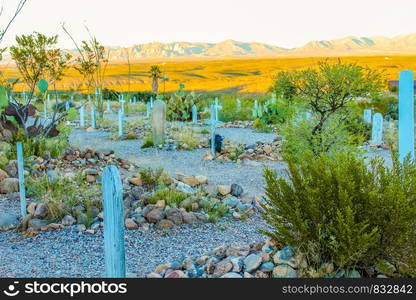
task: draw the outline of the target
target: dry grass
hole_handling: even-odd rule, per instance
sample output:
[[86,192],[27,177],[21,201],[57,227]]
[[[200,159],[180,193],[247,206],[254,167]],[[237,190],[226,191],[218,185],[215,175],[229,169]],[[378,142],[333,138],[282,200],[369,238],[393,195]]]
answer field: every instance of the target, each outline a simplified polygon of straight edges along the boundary
[[[274,75],[280,70],[301,69],[314,66],[321,58],[276,58],[272,59],[255,59],[199,60],[167,61],[165,65],[161,65],[162,71],[170,78],[166,85],[161,81],[159,91],[166,92],[177,90],[179,83],[183,82],[187,90],[253,93],[263,93],[267,91],[271,84]],[[358,64],[378,69],[385,69],[387,78],[393,80],[397,80],[399,71],[406,69],[416,69],[416,55],[414,56],[376,56],[354,57],[343,57],[342,60],[346,62],[357,62]],[[134,62],[131,67],[130,87],[131,91],[139,91],[150,90],[151,82],[148,71],[151,65],[163,61]],[[128,64],[114,64],[108,66],[105,83],[106,87],[128,93]],[[83,78],[72,68],[57,88],[64,89],[69,89],[77,87]],[[14,78],[18,76],[17,71],[10,67],[3,67],[2,70],[5,77]],[[333,61],[338,58],[328,58]]]

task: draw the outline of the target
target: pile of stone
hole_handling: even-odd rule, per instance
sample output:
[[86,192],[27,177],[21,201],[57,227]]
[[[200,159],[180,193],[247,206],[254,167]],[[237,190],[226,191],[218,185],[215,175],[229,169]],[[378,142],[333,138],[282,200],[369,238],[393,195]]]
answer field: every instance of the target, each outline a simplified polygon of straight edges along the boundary
[[302,257],[296,257],[292,247],[286,247],[276,251],[276,246],[269,240],[261,242],[253,243],[233,243],[220,246],[208,253],[194,260],[186,257],[184,257],[175,262],[158,266],[153,272],[147,275],[148,278],[268,278],[272,277],[277,278],[294,278],[298,277],[298,268],[306,263]]
[[212,155],[211,150],[206,152],[203,157],[204,160],[218,160],[223,161],[230,162],[234,161],[239,164],[245,164],[250,165],[254,161],[281,161],[283,160],[281,155],[282,137],[277,135],[272,143],[263,142],[259,141],[254,144],[250,145],[246,145],[237,143],[232,141],[225,140],[223,144],[223,148],[221,152],[216,155],[215,159]]
[[154,191],[148,191],[143,187],[143,183],[139,173],[128,179],[130,185],[125,193],[124,204],[126,220],[125,221],[126,228],[131,229],[135,229],[142,228],[146,230],[153,226],[160,229],[169,228],[183,224],[195,224],[209,222],[209,217],[201,206],[202,201],[209,201],[213,204],[222,204],[226,206],[228,210],[227,215],[232,218],[239,219],[253,215],[258,211],[258,203],[259,199],[247,193],[244,193],[243,189],[239,184],[225,185],[217,185],[209,183],[207,177],[203,176],[189,176],[182,174],[177,174],[174,179],[168,173],[163,173],[162,176],[163,183],[170,189],[174,189],[185,193],[188,197],[182,201],[179,207],[169,207],[164,199],[160,199],[154,204],[148,203],[154,194]]
[[253,126],[253,121],[241,121],[237,120],[239,121],[225,122],[224,121],[221,125],[221,127],[228,128],[252,128]]
[[[301,278],[326,278],[330,277],[337,278],[359,278],[363,277],[382,278],[387,278],[386,274],[377,267],[369,267],[357,270],[356,269],[348,270],[336,268],[333,263],[324,263],[316,269],[308,264],[305,256],[299,253],[292,246],[287,246],[283,247],[269,238],[267,240],[259,242],[248,243],[236,242],[222,245],[214,249],[208,253],[198,258],[194,259],[184,256],[174,262],[160,265],[151,273],[147,274],[146,278]],[[391,263],[387,261],[382,261],[392,274],[397,272],[397,268]]]

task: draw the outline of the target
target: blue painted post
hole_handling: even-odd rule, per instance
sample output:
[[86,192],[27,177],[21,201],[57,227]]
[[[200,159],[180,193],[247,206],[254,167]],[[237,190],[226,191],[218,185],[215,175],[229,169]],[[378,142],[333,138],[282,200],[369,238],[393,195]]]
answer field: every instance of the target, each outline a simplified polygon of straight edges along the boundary
[[94,130],[96,127],[96,117],[95,108],[92,104],[91,109],[91,126]]
[[82,104],[80,108],[80,127],[84,128],[85,126],[85,111],[84,104]]
[[70,108],[69,101],[65,101],[65,108],[67,112]]
[[197,123],[198,119],[197,112],[197,108],[195,104],[192,107],[192,121],[195,125]]
[[124,222],[123,199],[123,193],[122,182],[118,168],[112,165],[105,167],[103,174],[103,182],[102,186],[104,213],[104,240],[105,262],[105,274],[107,278],[125,278],[126,274],[125,260],[124,233]]
[[107,100],[107,113],[110,113],[111,111],[111,105],[110,100]]
[[211,116],[210,120],[211,124],[211,150],[213,157],[214,159],[216,155],[215,146],[215,122],[216,124],[215,115],[215,108],[212,104],[211,109]]
[[372,120],[372,110],[370,109],[365,109],[364,112],[364,121],[367,123],[371,124]]
[[124,115],[121,109],[118,112],[118,128],[119,128],[118,132],[118,136],[121,137],[122,137],[124,133],[123,131]]
[[22,144],[21,142],[17,142],[17,154],[18,168],[19,186],[20,200],[20,204],[21,214],[23,218],[27,216],[26,207],[26,197],[24,179],[24,164],[23,153]]
[[413,160],[414,158],[414,74],[411,70],[400,71],[399,78],[399,100],[398,115],[399,121],[398,130],[399,128],[398,140],[399,159],[402,163],[406,156],[410,154],[410,159]]
[[372,130],[372,138],[371,142],[377,146],[381,145],[382,141],[383,127],[383,117],[381,113],[377,113],[373,115]]
[[219,121],[218,112],[219,109],[222,109],[222,107],[223,106],[219,105],[218,100],[218,98],[215,98],[215,121],[219,122],[217,121]]
[[134,96],[133,101],[134,105],[138,104],[137,103],[137,99],[136,96]]
[[146,107],[146,118],[150,119],[148,118],[150,118],[151,110],[151,103],[149,102],[147,102]]
[[45,101],[44,104],[44,117],[46,120],[48,116],[47,107],[47,101]]
[[47,97],[47,104],[49,107],[50,101],[50,94],[48,94]]
[[150,107],[152,110],[153,106],[153,99],[151,96],[150,101]]
[[253,118],[257,118],[258,114],[258,101],[256,100],[254,101],[253,110],[253,114],[252,112]]

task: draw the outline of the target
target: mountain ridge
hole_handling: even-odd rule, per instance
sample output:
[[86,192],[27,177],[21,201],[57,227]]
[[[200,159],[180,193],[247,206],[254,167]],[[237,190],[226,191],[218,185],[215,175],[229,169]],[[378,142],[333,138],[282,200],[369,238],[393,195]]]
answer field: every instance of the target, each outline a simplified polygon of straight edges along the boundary
[[[391,38],[382,36],[364,37],[350,36],[329,40],[317,40],[311,41],[300,47],[290,49],[269,44],[257,42],[243,42],[230,39],[216,43],[200,42],[186,42],[182,41],[166,43],[154,42],[133,45],[129,47],[113,46],[106,46],[110,51],[110,62],[126,62],[128,55],[131,62],[143,60],[162,59],[201,59],[224,58],[252,58],[307,57],[359,56],[376,55],[395,55],[416,54],[416,33],[398,35]],[[1,63],[6,63],[11,62],[10,56],[6,55]],[[77,50],[63,50],[77,56]]]

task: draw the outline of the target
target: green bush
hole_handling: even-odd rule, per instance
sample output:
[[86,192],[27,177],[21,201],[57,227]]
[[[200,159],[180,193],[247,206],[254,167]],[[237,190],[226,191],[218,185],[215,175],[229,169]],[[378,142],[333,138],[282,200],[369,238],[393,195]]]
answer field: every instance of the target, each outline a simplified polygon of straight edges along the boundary
[[225,95],[223,99],[220,104],[221,104],[222,108],[219,112],[219,119],[224,122],[243,121],[247,121],[252,120],[252,114],[253,100],[248,98],[240,98],[240,104],[241,102],[240,110],[238,110],[237,105],[237,98],[231,96]]
[[326,154],[314,156],[307,153],[299,164],[287,156],[288,168],[288,178],[278,177],[276,173],[265,168],[266,192],[264,199],[262,216],[271,227],[263,232],[282,244],[294,246],[305,255],[309,265],[318,268],[321,262],[334,263],[336,268],[355,269],[385,265],[386,261],[394,264],[398,270],[397,276],[416,276],[416,193],[416,162],[405,161],[403,165],[398,162],[397,154],[393,154],[393,168],[386,167],[380,157],[369,162],[350,152],[341,152],[332,157]]
[[160,179],[163,173],[163,168],[154,169],[150,168],[149,168],[142,170],[138,173],[140,173],[143,185],[147,187],[151,190],[155,187],[160,184]]
[[72,215],[72,208],[76,206],[81,205],[85,208],[88,214],[89,209],[93,204],[101,208],[101,195],[100,197],[101,190],[98,185],[93,186],[89,186],[86,182],[83,175],[81,173],[71,178],[66,178],[60,177],[52,180],[46,175],[39,177],[28,177],[26,185],[29,192],[36,200],[47,205],[49,213],[49,218],[52,220],[61,220],[66,215]]
[[344,151],[348,150],[352,152],[359,152],[357,146],[362,144],[366,138],[358,133],[355,135],[348,131],[353,129],[351,124],[349,130],[348,126],[342,118],[342,116],[334,115],[327,120],[321,130],[314,134],[312,133],[315,123],[313,114],[310,120],[294,120],[291,122],[283,125],[278,133],[284,136],[282,147],[283,152],[291,156],[291,158],[297,161],[303,160],[304,154],[307,152],[315,154],[315,155],[323,153],[334,154],[340,151]]
[[184,193],[178,190],[174,190],[166,188],[165,189],[161,189],[157,190],[153,193],[152,197],[149,203],[151,204],[155,204],[159,200],[165,200],[166,205],[168,205],[172,207],[179,207],[182,201],[186,199],[187,195]]

